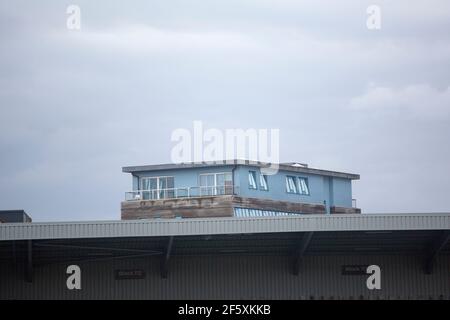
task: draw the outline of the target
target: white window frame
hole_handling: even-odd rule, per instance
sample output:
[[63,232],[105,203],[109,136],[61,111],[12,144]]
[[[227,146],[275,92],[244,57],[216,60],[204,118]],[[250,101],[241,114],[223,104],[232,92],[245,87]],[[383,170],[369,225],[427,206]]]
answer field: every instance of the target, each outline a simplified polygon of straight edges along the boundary
[[[199,177],[204,176],[213,175],[214,177],[214,184],[212,187],[213,187],[213,195],[217,195],[217,191],[218,187],[222,187],[217,184],[217,176],[222,174],[224,175],[229,174],[231,177],[231,181],[233,184],[233,173],[229,171],[227,172],[219,172],[203,173],[199,174],[198,181],[198,186],[199,188],[206,187],[201,185],[201,178]],[[223,187],[226,187],[226,185],[223,185]],[[211,187],[212,186],[206,186],[207,187]],[[228,181],[226,180],[224,179],[224,181]]]
[[[310,195],[309,184],[308,178],[304,177],[297,177],[298,183],[298,193],[302,195]],[[306,192],[303,191],[304,188],[303,187],[301,183],[301,181],[305,181],[304,182],[306,188]]]
[[269,189],[267,175],[265,175],[261,173],[260,174],[260,190],[264,191],[268,191]]
[[[252,170],[249,170],[248,173],[248,185],[249,189],[253,190],[257,190],[258,187],[256,175],[256,171]],[[252,186],[252,183],[250,181],[250,175],[252,178],[253,183],[254,181],[254,186]]]
[[[173,188],[169,188],[161,189],[160,186],[160,179],[165,178],[173,178],[174,185],[173,190],[175,187],[175,177],[173,176],[150,176],[148,177],[140,177],[139,180],[139,187],[140,191],[147,191],[156,192],[157,197],[156,198],[156,199],[160,199],[161,198],[160,195],[161,190],[171,189]],[[155,189],[143,189],[143,181],[148,179],[148,180],[152,179],[156,179],[156,184],[157,188]]]
[[[297,177],[289,175],[286,175],[286,192],[289,193],[294,194],[298,194],[299,192],[298,193]],[[293,184],[289,184],[289,180],[292,180]],[[294,191],[290,191],[293,189],[291,187],[295,188],[294,189]]]

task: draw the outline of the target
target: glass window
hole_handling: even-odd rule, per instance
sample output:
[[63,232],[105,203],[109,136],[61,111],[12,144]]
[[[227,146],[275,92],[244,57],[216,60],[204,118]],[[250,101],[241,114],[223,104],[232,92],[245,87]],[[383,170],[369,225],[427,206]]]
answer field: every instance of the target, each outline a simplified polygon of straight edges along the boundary
[[264,191],[267,191],[268,189],[267,176],[263,174],[260,174],[260,189]]
[[200,177],[200,195],[212,195],[214,194],[215,180],[215,174],[201,174]]
[[289,193],[298,193],[297,189],[296,178],[292,176],[287,176],[286,179],[286,191]]
[[227,172],[223,173],[216,173],[200,174],[199,180],[200,186],[200,195],[215,195],[232,194],[233,189],[232,184],[233,186],[232,176],[231,172]]
[[223,173],[221,173],[216,175],[216,185],[219,186],[224,186],[225,184],[225,174]]
[[174,177],[166,177],[166,188],[168,189],[167,192],[166,197],[170,198],[174,198],[175,197],[174,182]]
[[161,199],[166,198],[167,184],[167,178],[164,177],[159,179],[158,187],[159,191],[159,196],[157,196]]
[[225,194],[233,194],[234,190],[233,185],[233,180],[232,173],[230,172],[226,173],[225,174],[225,185],[224,183]]
[[142,178],[141,181],[141,188],[139,189],[144,190],[149,190],[150,188],[150,180],[146,178]]
[[232,187],[231,189],[232,183],[232,177],[231,173],[227,172],[229,173],[220,173],[216,174],[216,184],[217,194],[230,194],[232,191]]
[[142,178],[141,181],[141,190],[145,190],[142,192],[143,198],[143,200],[156,199],[157,197],[157,186],[158,186],[157,182],[158,178],[156,177],[152,177],[150,178]]
[[154,199],[173,198],[174,196],[174,177],[151,177],[147,178],[141,178],[141,188],[144,200]]
[[299,184],[299,188],[300,194],[307,195],[309,195],[309,191],[308,182],[307,178],[298,177]]
[[256,172],[254,171],[249,171],[248,180],[249,178],[249,188],[252,189],[257,189],[256,178]]

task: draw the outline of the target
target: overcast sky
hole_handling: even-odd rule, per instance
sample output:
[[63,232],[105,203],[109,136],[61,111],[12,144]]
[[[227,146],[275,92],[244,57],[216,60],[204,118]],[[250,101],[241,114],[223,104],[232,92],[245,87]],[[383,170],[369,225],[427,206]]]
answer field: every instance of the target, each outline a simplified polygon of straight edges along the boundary
[[[359,173],[362,180],[354,182],[354,195],[363,211],[368,213],[449,211],[450,169],[450,2],[446,0],[336,1],[251,0],[105,1],[0,1],[0,209],[25,209],[35,221],[120,219],[120,201],[131,187],[131,177],[121,172],[121,166],[170,162],[171,132],[177,128],[191,129],[193,120],[201,120],[207,128],[280,128],[280,160],[306,162],[312,167]],[[381,9],[381,30],[368,30],[366,7],[376,3]],[[81,8],[81,30],[68,30],[66,9],[72,3]]]

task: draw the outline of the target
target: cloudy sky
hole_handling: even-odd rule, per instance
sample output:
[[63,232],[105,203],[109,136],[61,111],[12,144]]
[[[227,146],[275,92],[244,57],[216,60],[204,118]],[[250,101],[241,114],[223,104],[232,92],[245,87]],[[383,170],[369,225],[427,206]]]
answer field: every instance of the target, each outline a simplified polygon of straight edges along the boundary
[[[24,208],[36,221],[119,219],[120,203],[131,184],[131,177],[121,172],[121,166],[170,162],[171,132],[178,128],[192,128],[193,120],[201,120],[207,128],[280,128],[280,160],[305,162],[314,167],[359,173],[362,180],[354,182],[354,195],[363,211],[370,213],[393,212],[449,211],[450,167],[450,2],[446,0],[334,1],[253,0],[89,1],[0,1],[0,209]],[[73,3],[81,8],[81,30],[68,30],[66,8]],[[368,5],[381,7],[381,30],[369,30],[366,25]]]

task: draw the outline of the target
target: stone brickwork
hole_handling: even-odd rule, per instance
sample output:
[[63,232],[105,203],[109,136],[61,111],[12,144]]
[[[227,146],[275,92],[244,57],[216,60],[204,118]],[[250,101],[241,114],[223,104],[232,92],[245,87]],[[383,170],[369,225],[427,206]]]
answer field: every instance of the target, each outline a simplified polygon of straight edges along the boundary
[[361,209],[359,208],[355,208],[339,207],[333,206],[330,208],[330,212],[333,214],[359,214],[361,213]]
[[[121,207],[121,216],[122,220],[139,219],[166,218],[174,218],[178,217],[187,218],[220,217],[232,217],[234,214],[234,207],[265,210],[271,211],[294,212],[305,214],[325,214],[326,210],[324,205],[320,204],[296,203],[297,202],[278,201],[267,199],[250,198],[231,195],[221,195],[219,196],[206,196],[191,198],[184,198],[153,200],[127,201],[122,202]],[[340,213],[343,209],[355,210],[351,208],[338,208]]]
[[169,199],[155,200],[125,201],[121,203],[121,216],[122,220],[137,219],[164,218],[174,218],[178,217],[187,218],[214,217],[232,217],[233,213],[232,200],[233,196],[226,195],[222,196],[208,196],[192,198],[185,198]]

